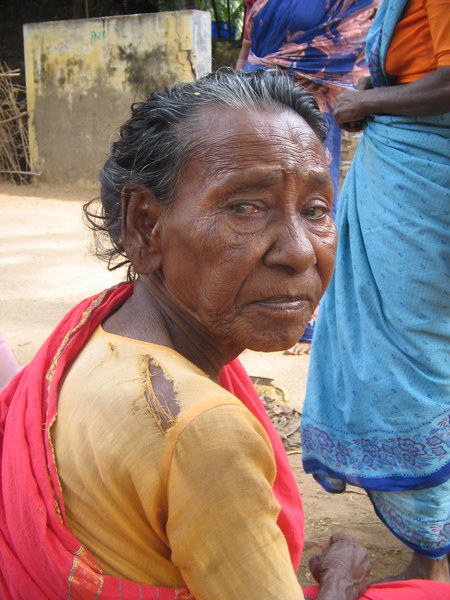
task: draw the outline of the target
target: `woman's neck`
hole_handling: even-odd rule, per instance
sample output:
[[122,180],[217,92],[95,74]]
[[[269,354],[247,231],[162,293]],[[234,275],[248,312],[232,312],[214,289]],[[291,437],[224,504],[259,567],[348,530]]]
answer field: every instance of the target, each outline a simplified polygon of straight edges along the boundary
[[216,382],[223,366],[238,356],[242,349],[233,348],[213,339],[202,325],[192,316],[184,314],[166,296],[156,280],[149,278],[144,280],[140,278],[135,282],[133,295],[112,315],[103,324],[105,331],[126,337],[156,344],[172,348],[201,369]]

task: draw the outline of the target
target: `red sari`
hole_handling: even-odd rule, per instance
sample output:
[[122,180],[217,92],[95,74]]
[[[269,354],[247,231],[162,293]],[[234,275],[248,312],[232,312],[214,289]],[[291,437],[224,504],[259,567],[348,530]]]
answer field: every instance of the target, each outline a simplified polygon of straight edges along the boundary
[[[123,284],[84,301],[68,313],[36,355],[32,362],[15,377],[0,397],[0,479],[1,483],[0,542],[0,597],[4,600],[93,600],[99,598],[107,600],[151,600],[194,599],[186,588],[164,588],[140,584],[104,574],[100,567],[66,525],[65,511],[50,438],[50,427],[56,418],[59,383],[95,328],[130,296],[133,290],[132,284]],[[223,370],[221,384],[236,395],[264,426],[273,445],[277,468],[274,493],[281,506],[278,523],[286,538],[294,568],[298,568],[303,544],[303,512],[297,486],[280,439],[266,414],[249,378],[238,361],[234,361]],[[371,600],[429,600],[449,600],[450,586],[428,582],[376,585],[364,598]],[[304,591],[314,599],[318,590],[316,586]]]

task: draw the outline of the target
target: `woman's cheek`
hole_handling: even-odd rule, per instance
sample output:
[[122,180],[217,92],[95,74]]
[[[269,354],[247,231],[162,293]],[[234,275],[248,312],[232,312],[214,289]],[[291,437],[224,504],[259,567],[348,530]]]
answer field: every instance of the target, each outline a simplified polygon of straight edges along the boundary
[[330,231],[329,235],[325,238],[321,238],[317,252],[317,258],[318,268],[324,282],[327,287],[331,279],[335,264],[336,251],[337,247],[337,233],[334,227],[334,231]]

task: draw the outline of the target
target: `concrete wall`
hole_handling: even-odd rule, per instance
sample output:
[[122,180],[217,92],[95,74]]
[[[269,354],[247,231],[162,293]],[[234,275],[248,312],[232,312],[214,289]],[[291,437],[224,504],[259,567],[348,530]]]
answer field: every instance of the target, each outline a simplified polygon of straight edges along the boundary
[[32,24],[24,25],[24,39],[27,97],[30,116],[30,140],[33,169],[42,172],[40,180],[53,183],[74,183],[86,186],[96,185],[99,170],[105,160],[114,133],[129,116],[132,102],[144,99],[151,91],[180,80],[189,81],[211,70],[211,25],[209,13],[201,11],[177,11],[158,13]]

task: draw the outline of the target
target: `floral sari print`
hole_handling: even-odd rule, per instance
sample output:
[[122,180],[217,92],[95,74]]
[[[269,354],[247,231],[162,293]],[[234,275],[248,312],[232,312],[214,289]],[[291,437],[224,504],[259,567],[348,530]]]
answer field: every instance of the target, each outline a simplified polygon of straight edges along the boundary
[[336,2],[331,0],[257,0],[247,16],[248,29],[252,44],[247,64],[244,70],[249,71],[259,68],[281,68],[300,81],[308,82],[323,112],[330,112],[334,107],[336,97],[343,88],[355,86],[360,76],[367,73],[367,66],[365,60],[365,40],[379,0],[345,0]]

